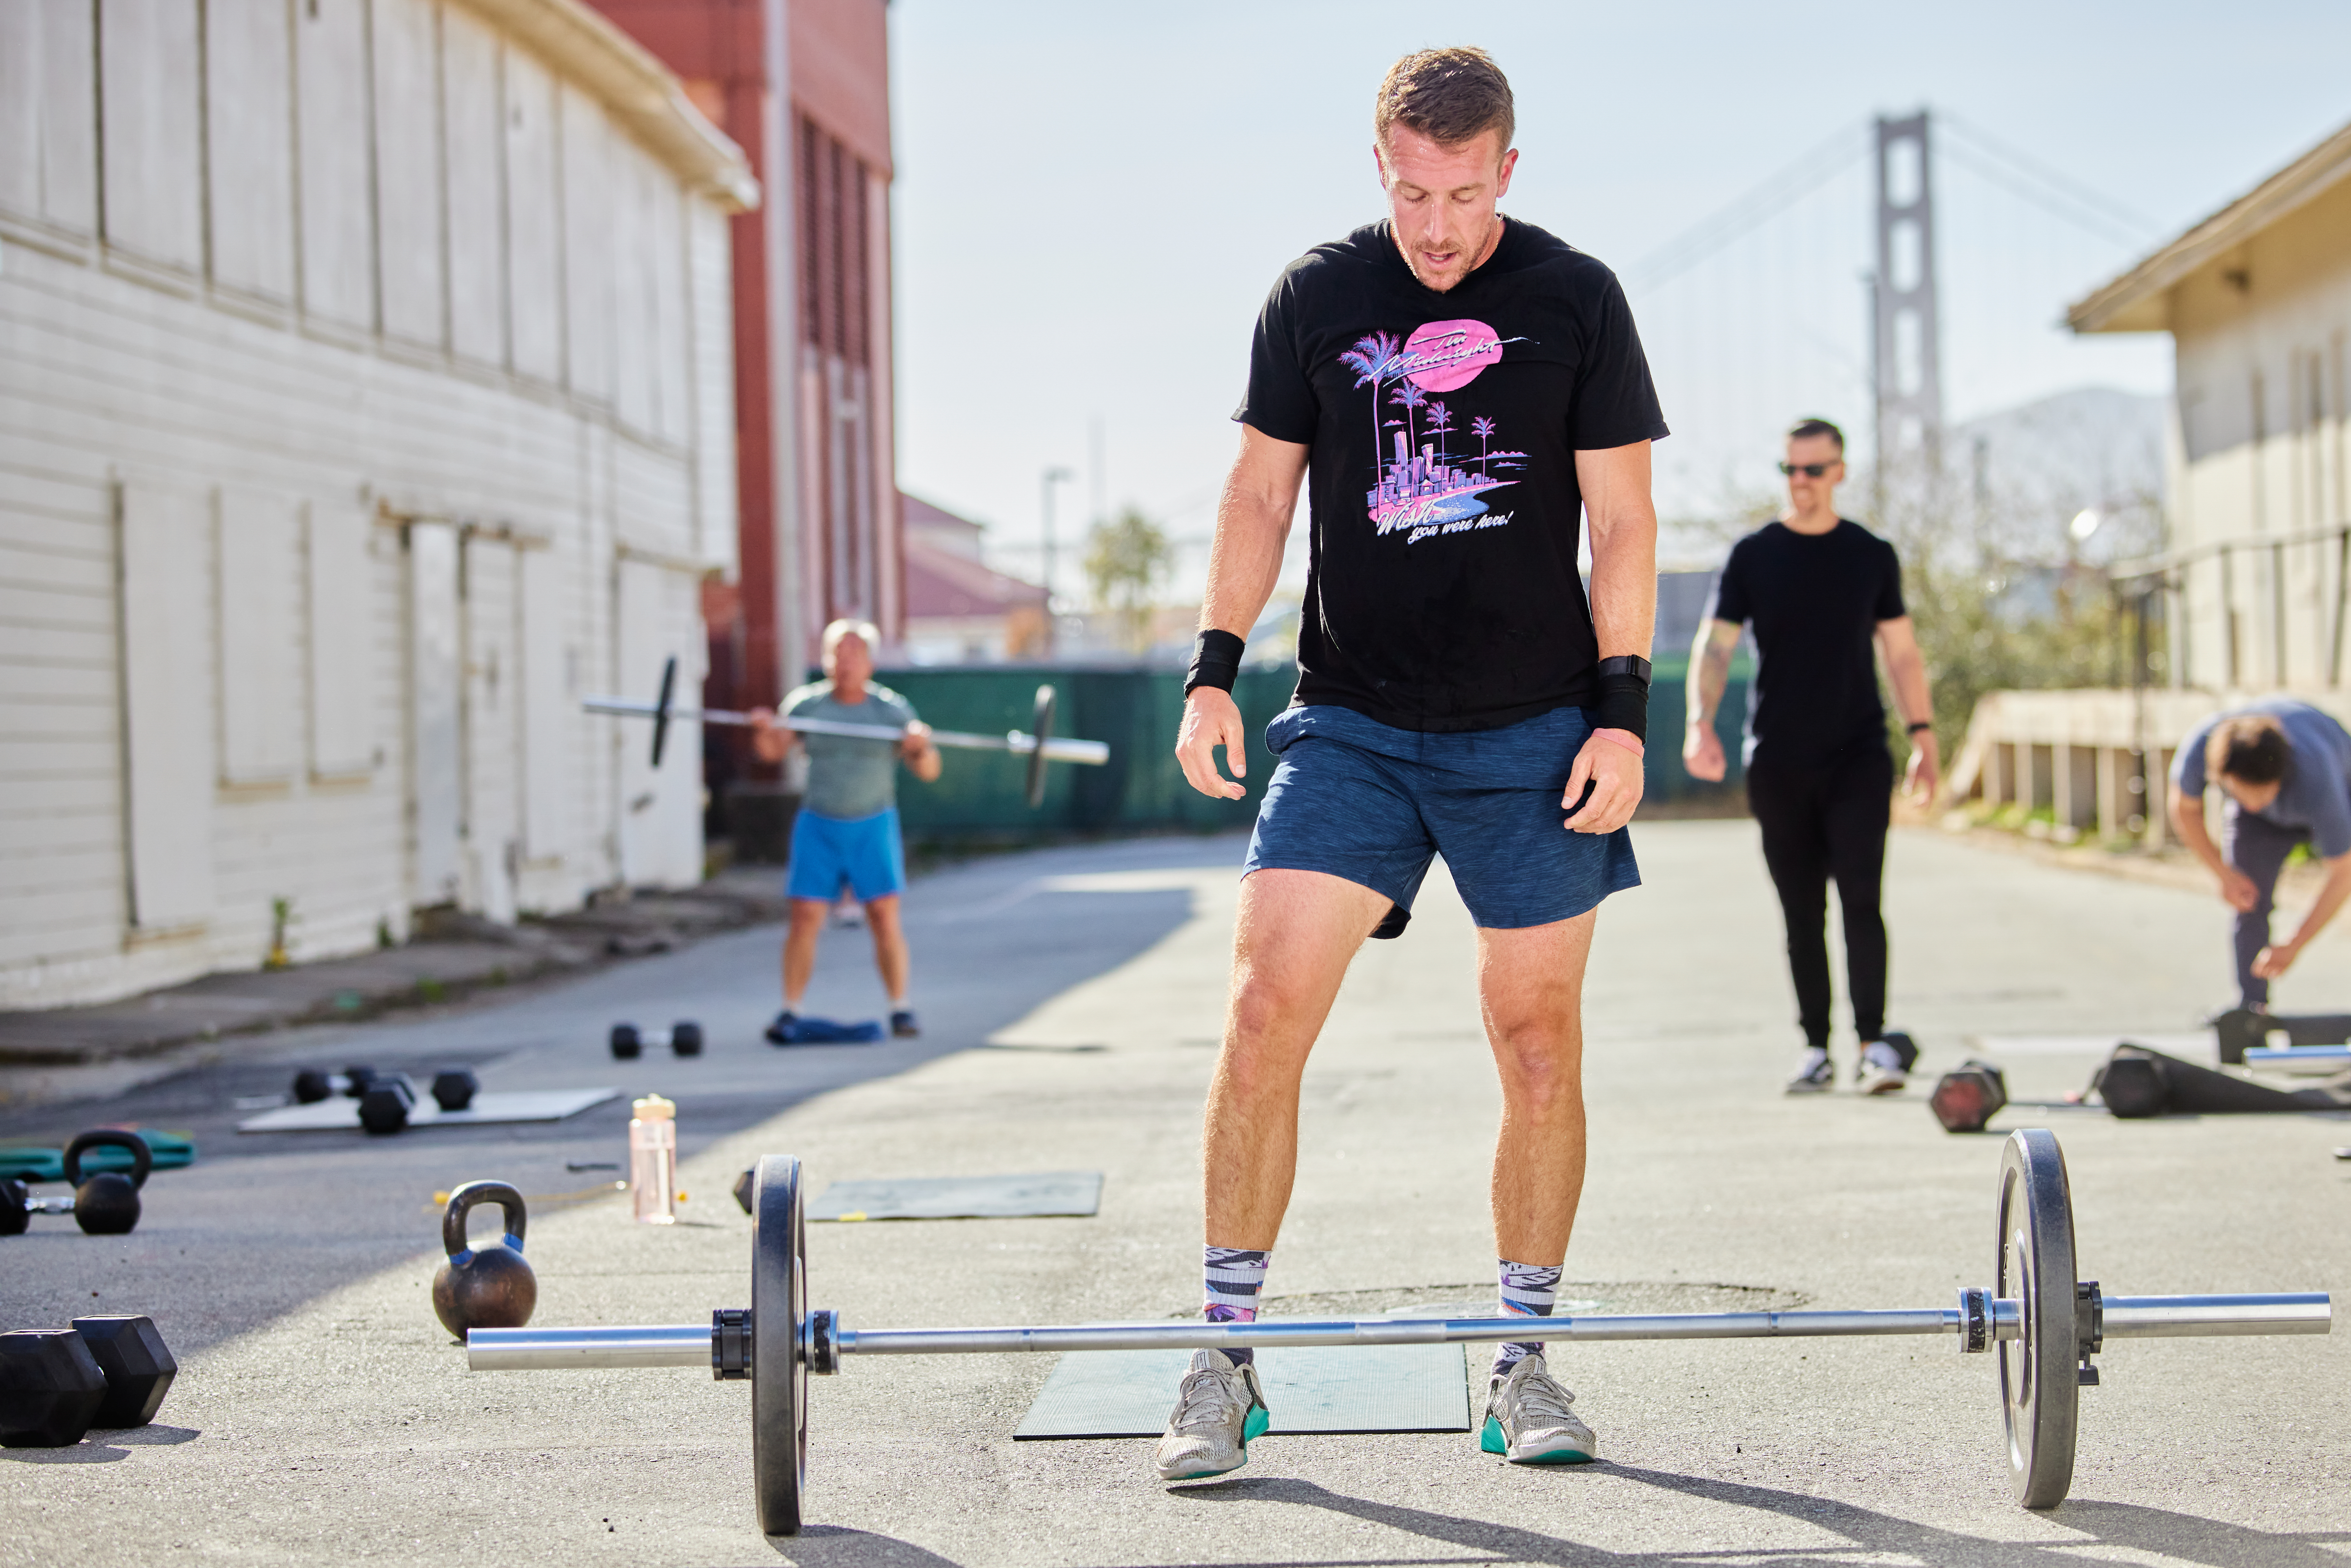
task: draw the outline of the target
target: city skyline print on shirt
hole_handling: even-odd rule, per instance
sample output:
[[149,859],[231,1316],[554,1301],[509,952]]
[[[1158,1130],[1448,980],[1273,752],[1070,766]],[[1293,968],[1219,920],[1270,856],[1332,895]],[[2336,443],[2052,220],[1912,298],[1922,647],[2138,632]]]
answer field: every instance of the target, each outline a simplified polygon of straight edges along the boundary
[[[1505,340],[1483,322],[1465,319],[1426,322],[1404,338],[1375,330],[1338,357],[1372,392],[1374,486],[1364,493],[1368,514],[1379,536],[1405,530],[1408,543],[1433,536],[1508,525],[1511,513],[1490,513],[1483,493],[1518,483],[1495,475],[1524,468],[1526,453],[1496,448],[1499,428],[1491,417],[1468,414],[1435,394],[1457,392],[1501,359]],[[1449,451],[1447,437],[1462,437],[1465,451]],[[1479,443],[1475,454],[1465,450],[1470,437]]]

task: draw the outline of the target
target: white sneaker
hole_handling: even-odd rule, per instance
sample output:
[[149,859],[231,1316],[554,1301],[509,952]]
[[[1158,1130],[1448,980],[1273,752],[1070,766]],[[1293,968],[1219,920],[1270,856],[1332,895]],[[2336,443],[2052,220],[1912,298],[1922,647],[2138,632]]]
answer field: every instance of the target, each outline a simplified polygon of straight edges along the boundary
[[1596,1437],[1570,1409],[1576,1396],[1549,1375],[1543,1355],[1536,1354],[1520,1358],[1507,1376],[1492,1385],[1480,1438],[1480,1450],[1501,1455],[1515,1464],[1586,1464],[1596,1458]]
[[1862,1053],[1855,1090],[1864,1096],[1898,1092],[1907,1086],[1907,1076],[1899,1053],[1889,1044],[1880,1040],[1868,1044]]
[[1798,1072],[1787,1083],[1785,1092],[1791,1095],[1824,1092],[1833,1089],[1834,1081],[1834,1070],[1827,1051],[1822,1048],[1808,1048],[1800,1062]]
[[1246,1443],[1267,1430],[1270,1417],[1254,1364],[1235,1365],[1222,1352],[1206,1349],[1196,1351],[1179,1387],[1178,1399],[1155,1453],[1157,1479],[1169,1482],[1203,1479],[1234,1470],[1246,1463]]

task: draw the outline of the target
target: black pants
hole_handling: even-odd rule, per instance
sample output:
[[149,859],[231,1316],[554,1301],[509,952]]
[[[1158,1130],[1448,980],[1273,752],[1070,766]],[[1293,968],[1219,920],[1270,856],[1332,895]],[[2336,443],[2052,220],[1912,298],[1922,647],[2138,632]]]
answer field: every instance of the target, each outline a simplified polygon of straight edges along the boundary
[[1875,1040],[1884,1030],[1888,947],[1879,905],[1885,843],[1889,820],[1894,763],[1883,746],[1852,748],[1824,767],[1782,767],[1761,759],[1745,773],[1750,810],[1761,826],[1763,852],[1783,910],[1788,954],[1803,1031],[1810,1044],[1823,1048],[1829,1040],[1832,990],[1825,936],[1826,884],[1833,878],[1838,888],[1855,1027],[1861,1040]]

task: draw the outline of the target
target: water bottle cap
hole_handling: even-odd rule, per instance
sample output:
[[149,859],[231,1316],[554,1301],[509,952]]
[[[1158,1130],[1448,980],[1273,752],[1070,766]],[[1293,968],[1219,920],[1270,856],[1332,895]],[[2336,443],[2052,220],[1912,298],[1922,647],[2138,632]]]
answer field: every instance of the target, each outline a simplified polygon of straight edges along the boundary
[[632,1102],[632,1114],[638,1120],[674,1120],[675,1103],[655,1093]]

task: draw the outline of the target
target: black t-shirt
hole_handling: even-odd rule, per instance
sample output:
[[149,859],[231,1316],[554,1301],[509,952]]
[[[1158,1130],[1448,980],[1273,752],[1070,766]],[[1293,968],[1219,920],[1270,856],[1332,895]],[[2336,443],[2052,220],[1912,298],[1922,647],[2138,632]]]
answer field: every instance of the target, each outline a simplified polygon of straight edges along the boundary
[[1272,438],[1310,445],[1311,556],[1299,640],[1298,704],[1335,703],[1396,727],[1430,733],[1495,727],[1592,698],[1597,642],[1578,569],[1582,505],[1574,453],[1623,446],[1667,434],[1628,306],[1610,269],[1541,229],[1510,219],[1492,256],[1448,293],[1427,290],[1399,254],[1384,221],[1314,249],[1285,270],[1268,298],[1255,331],[1247,397],[1234,417]]
[[1895,548],[1853,521],[1842,520],[1825,534],[1806,536],[1775,521],[1740,539],[1732,549],[1717,585],[1712,618],[1734,624],[1752,621],[1759,658],[1747,726],[1747,760],[1797,767],[1825,765],[1857,746],[1884,747],[1884,716],[1872,643],[1878,623],[1906,615]]

